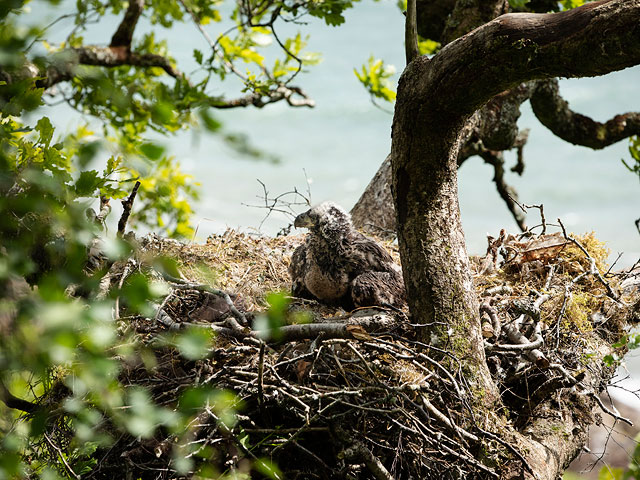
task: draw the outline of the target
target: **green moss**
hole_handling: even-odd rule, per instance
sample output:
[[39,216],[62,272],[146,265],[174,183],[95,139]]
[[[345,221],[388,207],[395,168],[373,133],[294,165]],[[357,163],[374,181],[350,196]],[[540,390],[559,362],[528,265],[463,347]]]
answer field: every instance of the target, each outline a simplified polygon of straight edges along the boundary
[[[606,248],[606,243],[596,238],[594,232],[590,232],[582,235],[572,235],[586,250],[595,261],[596,266],[601,273],[608,270],[607,259],[610,254],[610,249]],[[560,256],[570,262],[576,262],[583,266],[587,271],[590,267],[589,260],[582,251],[576,245],[571,245],[562,252]]]
[[597,309],[601,300],[588,293],[580,292],[572,294],[570,299],[568,300],[564,318],[561,326],[566,329],[576,330],[582,333],[593,331],[593,327],[589,318],[592,312]]

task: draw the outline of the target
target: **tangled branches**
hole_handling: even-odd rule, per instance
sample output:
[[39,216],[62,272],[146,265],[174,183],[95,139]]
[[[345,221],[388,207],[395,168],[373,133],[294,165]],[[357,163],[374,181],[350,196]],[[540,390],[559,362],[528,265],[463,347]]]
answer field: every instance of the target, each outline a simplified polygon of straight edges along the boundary
[[[122,359],[118,381],[128,390],[142,389],[168,412],[188,412],[188,420],[179,428],[158,428],[143,438],[118,428],[114,419],[104,420],[100,428],[112,435],[114,442],[97,450],[90,478],[115,478],[126,474],[140,479],[210,477],[251,472],[257,476],[280,471],[289,479],[511,478],[515,475],[536,476],[519,436],[544,426],[550,438],[553,434],[551,420],[560,416],[577,439],[583,438],[597,406],[618,421],[629,422],[597,397],[614,371],[615,362],[602,363],[624,332],[627,296],[607,297],[608,289],[619,292],[619,280],[602,275],[602,251],[593,237],[574,238],[562,233],[522,239],[503,235],[491,242],[487,258],[477,261],[476,287],[480,296],[487,361],[501,393],[499,403],[485,404],[462,360],[445,349],[419,342],[406,312],[374,308],[345,312],[300,299],[289,299],[280,324],[264,327],[264,292],[287,283],[286,259],[295,244],[290,237],[258,240],[229,232],[209,239],[205,246],[183,244],[150,236],[141,241],[135,257],[113,265],[102,284],[102,289],[120,291],[135,274],[143,273],[166,285],[166,293],[151,315],[141,316],[119,301],[114,315],[124,331],[132,332],[138,355]],[[68,458],[72,451],[65,442],[68,414],[58,408],[41,446],[54,458]],[[214,333],[203,355],[196,359],[184,354],[172,335],[196,330]],[[155,268],[149,260],[165,253],[181,262],[179,277]],[[200,279],[189,265],[205,259],[218,273],[216,288]],[[58,405],[65,394],[59,389],[49,404]],[[70,476],[76,466],[57,463]],[[198,398],[203,391],[218,393]]]
[[[171,475],[171,448],[190,458],[195,457],[209,446],[216,446],[216,456],[208,459],[220,472],[241,471],[247,460],[255,463],[264,458],[274,459],[287,473],[287,478],[366,478],[387,479],[441,473],[443,478],[451,478],[451,470],[475,478],[498,478],[497,474],[476,459],[482,445],[493,445],[492,459],[497,463],[504,447],[492,437],[485,435],[469,404],[468,389],[461,370],[452,357],[440,362],[427,354],[429,347],[400,335],[401,323],[394,318],[383,331],[370,334],[359,328],[351,330],[350,338],[323,338],[322,334],[312,340],[273,343],[255,342],[251,335],[239,343],[237,335],[218,336],[206,359],[187,363],[172,350],[158,352],[157,366],[151,374],[143,365],[127,368],[120,379],[124,384],[147,387],[157,402],[172,402],[188,387],[209,387],[233,391],[243,408],[233,421],[222,419],[213,406],[207,405],[198,412],[187,439],[173,435],[158,435],[132,450],[130,441],[123,441],[112,449],[95,474],[95,478],[108,478],[121,469],[121,457],[127,460],[127,469],[140,478],[156,478],[157,472],[168,468]],[[136,328],[146,334],[162,329],[162,324],[150,325],[140,321]],[[194,470],[182,474],[190,478]]]

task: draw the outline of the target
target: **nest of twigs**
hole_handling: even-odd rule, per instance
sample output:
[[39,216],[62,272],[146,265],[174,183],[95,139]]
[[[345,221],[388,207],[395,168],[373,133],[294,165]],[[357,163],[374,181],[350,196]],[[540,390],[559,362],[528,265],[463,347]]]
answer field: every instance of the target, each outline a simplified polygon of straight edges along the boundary
[[[591,362],[592,354],[623,335],[627,311],[622,305],[621,279],[605,275],[602,246],[590,236],[577,240],[562,234],[528,238],[502,237],[491,239],[487,257],[475,261],[487,360],[506,407],[503,411],[484,411],[471,394],[472,389],[455,355],[423,343],[405,312],[380,308],[346,312],[307,301],[291,299],[279,337],[258,332],[251,327],[266,307],[265,293],[289,288],[287,264],[299,238],[257,239],[229,232],[202,245],[186,245],[149,236],[142,241],[138,259],[112,268],[108,285],[121,285],[132,268],[140,269],[147,258],[163,253],[177,259],[183,278],[163,277],[171,291],[153,318],[127,317],[125,305],[119,313],[123,328],[133,329],[138,342],[153,350],[154,362],[124,363],[121,384],[146,387],[157,404],[175,408],[185,390],[197,386],[232,391],[238,414],[229,419],[214,402],[196,410],[187,429],[177,433],[158,430],[153,438],[143,440],[124,435],[99,454],[90,478],[140,478],[215,478],[226,473],[251,474],[252,478],[268,477],[273,462],[287,479],[323,479],[498,478],[508,459],[520,459],[522,470],[529,467],[499,426],[510,422],[523,431],[540,405],[562,389],[590,396],[599,393],[581,391],[580,382],[588,369],[610,368]],[[169,345],[155,346],[158,335],[187,327],[203,326],[217,333],[205,359],[187,360]],[[313,311],[312,324],[296,324],[302,310]]]

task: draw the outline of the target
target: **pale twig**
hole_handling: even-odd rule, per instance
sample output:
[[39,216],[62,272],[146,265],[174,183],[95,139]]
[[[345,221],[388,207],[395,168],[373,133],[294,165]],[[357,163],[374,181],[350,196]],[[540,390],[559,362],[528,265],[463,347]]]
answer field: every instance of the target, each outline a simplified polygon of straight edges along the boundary
[[536,208],[540,211],[541,221],[542,228],[541,235],[545,235],[546,233],[547,226],[546,221],[544,214],[544,206],[543,204],[535,205],[528,205],[524,204],[522,205],[526,208]]
[[60,448],[52,442],[47,433],[43,433],[44,437],[47,443],[55,450],[64,466],[72,477],[78,480],[81,480],[81,477],[77,474],[74,471],[67,461],[64,454]]
[[633,427],[633,422],[629,419],[620,415],[618,412],[606,407],[598,395],[592,390],[587,390],[578,393],[581,395],[587,395],[593,398],[598,404],[603,411],[607,414],[613,417],[614,419],[619,420]]
[[618,297],[612,289],[608,282],[603,278],[598,269],[596,265],[595,259],[591,256],[584,246],[577,240],[571,236],[567,234],[566,230],[560,219],[558,217],[558,221],[562,229],[563,234],[565,239],[570,241],[580,249],[586,256],[590,263],[590,269],[589,273],[595,276],[602,285],[606,288],[608,296],[617,301],[618,301]]
[[428,400],[424,394],[421,397],[422,402],[426,409],[432,414],[449,429],[466,439],[475,442],[479,441],[478,437],[468,432],[464,429],[454,424],[441,412]]
[[[264,223],[273,212],[281,213],[293,219],[298,215],[293,208],[302,205],[309,206],[311,201],[309,182],[305,171],[305,176],[307,187],[307,195],[301,194],[295,186],[293,190],[282,193],[271,198],[269,196],[269,192],[264,182],[258,179],[255,180],[260,184],[263,191],[263,195],[257,198],[263,199],[263,205],[259,205],[243,204],[243,205],[254,208],[260,208],[267,209],[267,213],[260,222],[258,229],[261,229]],[[293,200],[288,199],[293,196]]]

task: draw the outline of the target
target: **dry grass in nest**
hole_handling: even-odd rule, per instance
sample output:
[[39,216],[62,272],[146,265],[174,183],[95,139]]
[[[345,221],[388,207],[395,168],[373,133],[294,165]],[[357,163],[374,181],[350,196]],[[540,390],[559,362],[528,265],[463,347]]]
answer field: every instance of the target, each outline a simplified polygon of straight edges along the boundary
[[[279,237],[252,236],[229,229],[223,235],[210,235],[204,244],[184,243],[168,239],[162,239],[154,235],[145,237],[145,248],[154,254],[167,256],[178,261],[179,270],[187,280],[216,287],[239,296],[247,310],[261,310],[266,306],[266,295],[271,292],[289,292],[291,288],[291,279],[288,270],[293,252],[304,240],[305,234]],[[395,262],[401,264],[397,245],[391,242],[378,240],[392,256]]]
[[304,235],[277,237],[255,237],[228,229],[223,235],[210,235],[204,244],[185,243],[153,237],[146,248],[177,260],[180,271],[189,281],[210,285],[235,294],[241,298],[247,310],[263,309],[266,305],[265,298],[267,293],[277,291],[289,291],[291,283],[288,267],[294,250],[304,239]]

